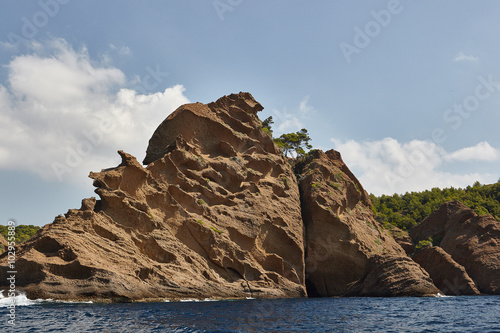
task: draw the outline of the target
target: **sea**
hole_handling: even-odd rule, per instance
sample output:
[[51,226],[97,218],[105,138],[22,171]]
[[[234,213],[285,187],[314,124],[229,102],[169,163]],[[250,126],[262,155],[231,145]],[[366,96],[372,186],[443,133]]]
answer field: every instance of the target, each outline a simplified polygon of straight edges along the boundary
[[399,332],[500,332],[500,296],[465,296],[412,298],[408,297],[396,298],[319,298],[293,299],[253,299],[228,301],[198,300],[187,299],[179,302],[101,304],[97,303],[75,303],[46,300],[28,300],[25,295],[16,296],[15,319],[12,323],[11,299],[0,295],[0,332],[118,332],[122,333],[135,332]]

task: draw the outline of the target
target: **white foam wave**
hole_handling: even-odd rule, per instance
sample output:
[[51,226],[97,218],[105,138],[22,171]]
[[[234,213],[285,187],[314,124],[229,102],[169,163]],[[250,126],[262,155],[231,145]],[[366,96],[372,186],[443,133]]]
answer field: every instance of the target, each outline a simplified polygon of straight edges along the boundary
[[208,302],[219,301],[216,299],[204,298],[206,299],[181,299],[178,301],[183,302]]
[[16,306],[31,306],[40,304],[45,303],[83,303],[87,304],[94,303],[91,301],[81,302],[69,301],[65,301],[49,299],[40,299],[32,300],[27,298],[26,294],[22,292],[18,292],[15,297],[5,297],[2,291],[0,291],[0,308],[12,306],[13,303]]
[[14,303],[16,307],[19,306],[29,306],[37,304],[42,302],[44,300],[32,300],[28,299],[26,295],[23,293],[18,293],[16,296],[12,297],[5,297],[1,291],[0,292],[0,308],[12,306]]

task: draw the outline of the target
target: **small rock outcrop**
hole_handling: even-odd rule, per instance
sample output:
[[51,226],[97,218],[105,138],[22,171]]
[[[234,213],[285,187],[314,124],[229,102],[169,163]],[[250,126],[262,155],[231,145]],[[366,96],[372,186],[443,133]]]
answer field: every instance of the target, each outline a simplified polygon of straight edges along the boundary
[[441,248],[437,246],[432,247],[427,247],[417,252],[412,258],[417,263],[425,269],[430,275],[435,285],[446,295],[476,295],[480,294],[474,282],[467,273],[464,267],[459,264],[447,253]]
[[365,273],[360,280],[355,283],[350,287],[345,295],[350,296],[392,297],[397,296],[432,296],[437,295],[439,291],[427,274],[422,268],[409,257],[391,254],[370,256],[365,269]]
[[[27,291],[29,298],[135,300],[152,298],[261,297],[298,297],[306,295],[304,280],[305,275],[303,233],[298,186],[290,166],[272,140],[262,129],[256,113],[263,109],[248,92],[227,96],[207,105],[197,103],[181,106],[160,125],[150,140],[143,166],[131,155],[120,151],[122,163],[117,167],[90,174],[100,200],[84,199],[80,210],[73,209],[40,230],[35,237],[19,247],[16,265],[18,272],[17,288]],[[1,269],[0,280],[5,283],[5,270]],[[0,266],[6,266],[6,256],[0,258]]]
[[405,252],[374,218],[369,197],[359,182],[342,160],[339,152],[332,150],[325,152],[317,150],[310,153],[302,168],[299,183],[301,191],[304,224],[306,229],[306,285],[310,296],[399,296],[408,295],[419,296],[436,294],[440,291],[434,286],[428,274],[408,257]]
[[464,267],[467,273],[474,282],[481,293],[490,294],[500,294],[500,223],[490,215],[478,215],[471,209],[456,200],[444,204],[421,223],[411,229],[410,234],[415,243],[423,240],[432,239],[435,245],[439,245],[442,249],[448,253],[455,262]]

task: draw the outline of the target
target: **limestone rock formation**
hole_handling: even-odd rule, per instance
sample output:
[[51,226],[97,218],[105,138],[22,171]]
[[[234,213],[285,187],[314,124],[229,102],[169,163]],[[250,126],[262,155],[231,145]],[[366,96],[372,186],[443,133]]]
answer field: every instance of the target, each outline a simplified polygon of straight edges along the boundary
[[409,258],[404,251],[374,218],[369,197],[359,182],[342,160],[340,154],[333,150],[325,152],[317,150],[310,153],[302,168],[299,183],[301,190],[304,223],[306,230],[306,282],[309,294],[313,296],[334,296],[345,295],[376,296],[431,295],[439,292],[426,272]]
[[[83,199],[81,209],[73,209],[40,230],[35,237],[19,247],[16,265],[18,272],[17,287],[26,291],[31,298],[76,299],[125,299],[205,297],[298,297],[306,295],[304,280],[305,275],[303,233],[298,186],[290,166],[272,140],[262,129],[256,113],[263,109],[248,92],[223,97],[216,102],[206,105],[198,103],[181,106],[160,125],[150,140],[143,166],[132,156],[121,151],[122,163],[117,167],[90,174],[100,199]],[[0,280],[5,283],[5,270],[1,269]],[[6,256],[0,258],[0,266],[6,266]]]
[[490,215],[478,215],[471,209],[456,201],[446,203],[410,231],[410,235],[416,243],[430,238],[453,258],[458,264],[464,267],[468,275],[473,279],[481,293],[492,294],[500,294],[500,223]]
[[475,284],[466,272],[465,268],[453,260],[453,258],[441,248],[437,246],[432,247],[427,247],[417,252],[412,258],[416,262],[426,270],[430,275],[435,285],[446,295],[476,295],[480,294]]
[[395,296],[436,296],[439,292],[425,271],[409,257],[391,254],[376,255],[370,256],[365,269],[365,273],[360,280],[351,285],[345,295],[350,296],[392,297]]
[[[119,151],[122,161],[117,167],[90,174],[99,198],[84,199],[80,209],[71,209],[37,232],[35,236],[18,247],[16,259],[16,287],[32,298],[115,300],[140,300],[168,298],[304,297],[308,293],[313,296],[421,296],[439,293],[426,272],[408,257],[403,249],[374,218],[369,197],[336,151],[313,151],[305,162],[294,166],[299,177],[299,184],[291,165],[264,130],[257,114],[263,107],[247,92],[223,97],[210,104],[193,103],[181,106],[162,122],[150,139],[143,167],[132,155]],[[6,288],[6,269],[0,269],[0,287]],[[7,256],[0,255],[0,268],[6,268]]]

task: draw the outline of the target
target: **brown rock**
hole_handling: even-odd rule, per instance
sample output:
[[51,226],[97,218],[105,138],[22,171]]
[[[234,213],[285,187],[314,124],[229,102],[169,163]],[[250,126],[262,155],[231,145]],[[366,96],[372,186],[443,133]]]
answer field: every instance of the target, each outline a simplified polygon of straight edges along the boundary
[[435,287],[427,273],[407,257],[405,252],[374,218],[369,197],[359,182],[343,162],[338,152],[331,150],[325,153],[318,151],[312,151],[303,168],[299,182],[301,190],[304,223],[306,228],[306,282],[309,295],[315,296],[364,295],[381,295],[392,296],[437,294],[439,290]]
[[441,248],[437,246],[432,247],[427,247],[417,252],[412,258],[416,262],[426,270],[430,275],[435,285],[446,295],[478,295],[479,292],[475,284],[466,272],[465,268],[453,260],[453,258]]
[[364,276],[350,287],[346,293],[347,296],[360,296],[383,297],[406,296],[432,296],[437,295],[439,291],[423,269],[409,257],[389,254],[371,256],[366,266]]
[[394,239],[403,249],[408,256],[411,256],[415,251],[415,245],[412,240],[407,231],[402,230],[397,227],[393,227],[393,228],[389,230]]
[[[198,103],[181,106],[158,127],[149,143],[144,167],[132,156],[120,151],[122,163],[117,167],[90,174],[100,199],[83,199],[81,208],[69,210],[65,216],[58,216],[52,224],[46,226],[33,238],[20,246],[16,267],[19,273],[17,287],[26,291],[31,298],[76,299],[128,299],[204,297],[296,297],[305,296],[303,228],[298,187],[290,166],[267,134],[262,131],[260,121],[255,114],[263,108],[247,92],[223,97],[216,102],[205,105]],[[1,269],[0,279],[5,286],[5,269]],[[6,256],[1,256],[0,266],[6,266]]]
[[[306,295],[306,268],[308,289],[316,296],[356,295],[371,296],[420,296],[439,293],[426,272],[406,255],[403,249],[374,218],[369,197],[336,151],[312,152],[305,166],[301,166],[300,190],[289,162],[264,131],[256,113],[263,109],[248,92],[227,96],[207,105],[198,103],[181,106],[158,127],[150,140],[143,166],[131,155],[119,150],[123,162],[117,167],[90,174],[100,200],[84,198],[80,209],[72,209],[42,229],[31,239],[19,245],[16,263],[17,276],[16,287],[27,292],[29,298],[121,300],[172,298],[298,297]],[[0,256],[0,287],[6,287],[6,254]]]
[[500,223],[490,215],[478,216],[474,211],[457,201],[446,203],[410,231],[410,235],[415,242],[431,237],[434,241],[435,245],[439,244],[456,262],[464,267],[468,274],[474,281],[481,293],[492,294],[500,294]]

